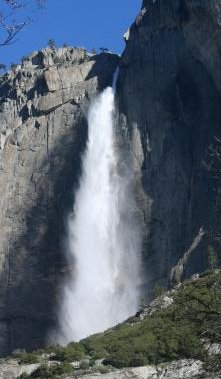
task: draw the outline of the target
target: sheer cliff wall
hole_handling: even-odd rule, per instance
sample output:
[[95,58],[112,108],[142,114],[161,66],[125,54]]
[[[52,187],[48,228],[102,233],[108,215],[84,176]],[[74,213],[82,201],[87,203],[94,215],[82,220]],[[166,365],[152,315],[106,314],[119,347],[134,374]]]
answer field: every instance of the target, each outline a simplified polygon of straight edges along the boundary
[[155,283],[166,285],[169,280],[171,268],[181,259],[177,268],[172,274],[171,280],[176,281],[208,267],[208,250],[218,256],[220,249],[220,167],[221,103],[221,1],[217,0],[206,1],[202,0],[145,0],[141,12],[125,35],[126,47],[120,62],[120,73],[118,85],[118,101],[122,140],[129,145],[136,169],[138,186],[137,196],[143,216],[144,240],[143,254],[144,258],[146,288],[151,289]]
[[65,220],[73,205],[73,197],[81,169],[81,153],[84,149],[87,137],[87,127],[86,116],[89,102],[96,93],[111,83],[113,74],[118,63],[118,56],[109,54],[102,54],[95,56],[88,54],[82,49],[63,48],[54,50],[48,49],[32,54],[10,72],[2,77],[0,83],[0,136],[1,140],[0,159],[0,242],[0,354],[6,354],[17,348],[33,349],[44,345],[51,327],[56,323],[57,302],[60,294],[59,288],[68,270],[65,258]]

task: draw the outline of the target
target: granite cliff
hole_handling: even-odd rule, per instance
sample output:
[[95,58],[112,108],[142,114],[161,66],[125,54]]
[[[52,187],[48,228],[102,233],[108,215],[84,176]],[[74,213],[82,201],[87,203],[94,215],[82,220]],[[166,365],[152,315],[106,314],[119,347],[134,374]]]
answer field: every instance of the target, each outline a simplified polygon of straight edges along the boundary
[[193,0],[189,1],[179,0],[145,0],[141,12],[125,35],[126,47],[120,62],[120,75],[118,85],[119,118],[122,128],[122,138],[130,147],[130,151],[133,156],[138,180],[138,190],[137,195],[143,215],[144,231],[144,259],[146,274],[147,288],[151,288],[154,282],[163,285],[167,285],[172,267],[171,278],[172,282],[180,282],[181,278],[203,270],[208,266],[208,251],[215,251],[217,258],[220,251],[220,181],[218,173],[220,172],[220,158],[221,112],[220,108],[221,92],[221,5],[221,1]]
[[44,345],[49,330],[54,324],[59,285],[67,271],[64,250],[64,237],[65,219],[73,204],[73,190],[77,184],[81,166],[80,155],[85,146],[87,133],[86,113],[89,101],[96,93],[111,83],[113,74],[118,63],[118,56],[109,54],[89,55],[82,49],[63,48],[56,50],[47,48],[24,59],[22,63],[1,78],[0,85],[1,106],[0,123],[1,148],[0,153],[0,196],[1,200],[0,229],[0,282],[0,355],[5,354],[19,347],[31,349]]
[[145,0],[139,15],[125,35],[126,47],[119,63],[119,57],[113,54],[89,55],[85,50],[76,48],[46,49],[23,59],[22,63],[0,79],[0,193],[1,203],[0,226],[0,354],[4,355],[17,348],[24,347],[29,350],[44,345],[48,332],[56,322],[56,309],[60,285],[68,270],[67,263],[64,258],[64,235],[66,215],[72,206],[73,192],[77,185],[81,169],[81,153],[84,149],[87,136],[87,124],[85,116],[90,99],[109,84],[118,63],[120,68],[117,90],[117,101],[119,120],[116,131],[116,140],[119,152],[122,156],[122,169],[126,171],[128,159],[133,159],[136,178],[138,212],[142,218],[144,239],[143,248],[145,297],[149,297],[155,282],[166,287],[170,277],[172,282],[179,282],[183,277],[208,268],[208,250],[212,251],[217,261],[220,248],[220,181],[218,173],[220,169],[221,80],[221,0]]

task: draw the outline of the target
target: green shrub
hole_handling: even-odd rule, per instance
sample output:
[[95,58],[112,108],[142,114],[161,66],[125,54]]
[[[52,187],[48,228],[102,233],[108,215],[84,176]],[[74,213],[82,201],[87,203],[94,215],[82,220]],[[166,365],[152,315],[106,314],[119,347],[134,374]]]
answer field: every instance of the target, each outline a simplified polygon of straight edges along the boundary
[[164,292],[165,294],[165,288],[164,288],[157,283],[157,285],[156,283],[153,289],[153,294],[154,298],[161,296]]
[[221,354],[219,353],[212,356],[210,356],[210,355],[206,357],[203,367],[206,370],[204,371],[208,371],[218,378],[221,371]]
[[137,355],[137,353],[131,358],[130,363],[130,365],[133,367],[138,367],[142,366],[147,365],[148,361],[147,356],[146,357],[144,353],[138,353]]
[[85,352],[83,346],[80,344],[75,342],[71,342],[67,347],[57,347],[55,350],[55,354],[49,359],[53,360],[57,360],[63,362],[70,362],[83,359],[85,355]]
[[99,341],[96,337],[97,336],[92,336],[91,338],[80,341],[85,350],[86,354],[90,355],[94,360],[101,359],[107,356],[107,352],[105,348]]
[[70,364],[66,362],[64,362],[61,364],[51,368],[52,374],[52,376],[56,375],[69,374],[73,373],[73,366]]
[[19,363],[22,364],[34,364],[39,363],[39,356],[33,353],[20,353],[22,354],[18,354],[17,356],[19,359]]
[[24,373],[20,375],[19,378],[20,379],[30,379],[30,375],[29,375],[25,373]]
[[116,368],[130,367],[131,366],[132,354],[127,351],[120,349],[118,351],[111,353],[109,357],[104,360],[104,365],[111,365]]
[[14,63],[11,63],[11,67],[10,65],[11,70],[15,70],[16,69],[18,65]]
[[97,366],[98,368],[98,370],[101,374],[105,374],[109,372],[110,371],[110,367],[101,365],[102,366]]
[[87,360],[83,360],[80,365],[80,369],[84,370],[88,370],[90,366],[89,362]]
[[42,365],[38,368],[31,374],[30,375],[24,374],[23,374],[18,378],[21,379],[55,379],[56,376],[59,376],[65,374],[72,374],[73,372],[73,368],[71,364],[64,362],[66,363],[58,364],[60,365],[49,366],[45,364]]
[[152,315],[147,317],[142,321],[138,320],[132,325],[129,323],[124,323],[104,333],[95,335],[81,341],[87,353],[93,357],[105,358],[104,365],[110,364],[117,368],[134,366],[138,366],[146,364],[156,364],[183,358],[194,358],[205,359],[205,353],[203,348],[202,337],[207,338],[212,341],[217,342],[221,340],[221,287],[220,272],[217,274],[211,273],[209,275],[194,282],[186,282],[181,287],[174,295],[174,303],[167,308],[157,311]]
[[42,365],[33,372],[30,376],[30,378],[50,379],[52,376],[51,368],[45,364]]
[[54,354],[60,346],[58,345],[50,345],[46,346],[46,347],[42,349],[38,349],[36,352],[36,354],[40,355],[45,354]]

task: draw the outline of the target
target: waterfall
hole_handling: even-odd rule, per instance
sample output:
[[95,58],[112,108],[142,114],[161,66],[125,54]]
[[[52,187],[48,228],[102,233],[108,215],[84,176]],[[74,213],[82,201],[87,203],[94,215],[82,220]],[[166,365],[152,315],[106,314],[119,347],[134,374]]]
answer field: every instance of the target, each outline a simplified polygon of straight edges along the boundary
[[71,341],[77,341],[87,336],[104,330],[121,322],[135,313],[139,309],[140,295],[140,258],[141,243],[138,225],[134,219],[135,204],[132,181],[132,168],[127,170],[131,174],[127,175],[120,173],[119,164],[114,141],[114,121],[115,107],[114,94],[115,90],[114,85],[105,89],[90,106],[88,118],[88,140],[82,163],[82,175],[79,187],[75,195],[75,203],[73,213],[69,218],[68,229],[68,258],[70,267],[73,267],[62,294],[62,302],[59,316],[60,320],[60,330],[56,338],[58,343],[65,344]]

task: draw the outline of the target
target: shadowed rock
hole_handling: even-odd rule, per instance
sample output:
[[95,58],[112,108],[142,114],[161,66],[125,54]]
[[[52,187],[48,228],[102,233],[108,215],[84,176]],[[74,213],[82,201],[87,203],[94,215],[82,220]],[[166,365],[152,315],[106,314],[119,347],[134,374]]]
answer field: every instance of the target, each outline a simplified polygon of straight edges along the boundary
[[122,137],[128,145],[137,168],[137,196],[143,216],[144,230],[144,245],[143,250],[146,286],[150,290],[156,282],[166,285],[169,279],[170,270],[191,246],[192,242],[202,226],[205,232],[201,242],[188,258],[185,267],[184,277],[205,269],[208,265],[208,245],[212,244],[215,251],[220,252],[220,181],[219,177],[220,161],[215,154],[211,155],[211,150],[221,149],[217,141],[221,134],[221,86],[221,27],[220,20],[221,1],[146,0],[140,13],[131,27],[125,35],[126,47],[120,62],[120,74],[118,84],[119,117]]

